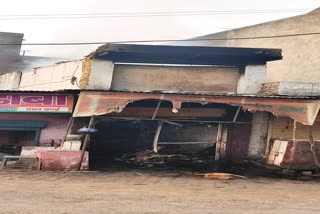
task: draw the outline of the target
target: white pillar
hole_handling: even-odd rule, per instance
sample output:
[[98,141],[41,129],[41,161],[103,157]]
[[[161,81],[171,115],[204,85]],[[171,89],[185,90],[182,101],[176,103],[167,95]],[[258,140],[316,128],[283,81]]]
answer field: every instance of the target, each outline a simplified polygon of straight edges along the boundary
[[244,73],[242,73],[238,81],[237,92],[238,94],[253,95],[257,94],[260,91],[262,84],[266,82],[266,74],[267,70],[266,65],[246,65]]

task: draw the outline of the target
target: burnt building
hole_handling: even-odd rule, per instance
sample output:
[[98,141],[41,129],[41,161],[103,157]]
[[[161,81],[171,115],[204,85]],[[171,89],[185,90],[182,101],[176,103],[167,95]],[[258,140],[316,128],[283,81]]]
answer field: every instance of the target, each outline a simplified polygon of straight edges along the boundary
[[[156,151],[193,153],[205,149],[211,149],[216,160],[225,160],[240,161],[248,158],[248,155],[253,157],[262,158],[267,132],[263,127],[268,127],[261,111],[271,112],[288,116],[294,116],[293,112],[282,111],[279,105],[288,106],[292,105],[292,101],[279,101],[273,97],[261,97],[255,96],[263,83],[267,61],[281,60],[281,50],[275,49],[265,49],[208,47],[132,45],[107,44],[88,56],[82,63],[82,75],[79,81],[80,94],[73,115],[75,119],[75,130],[88,122],[88,118],[93,116],[95,120],[95,127],[100,131],[92,136],[92,141],[89,148],[91,162],[99,162],[115,154],[120,154],[146,149],[151,149]],[[259,111],[253,114],[249,111]],[[263,129],[251,128],[257,126]]]

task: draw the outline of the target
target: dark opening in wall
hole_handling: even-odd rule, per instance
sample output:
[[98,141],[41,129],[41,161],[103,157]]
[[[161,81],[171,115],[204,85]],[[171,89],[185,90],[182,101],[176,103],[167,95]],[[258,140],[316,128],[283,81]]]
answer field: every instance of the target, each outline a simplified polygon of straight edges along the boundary
[[[162,155],[175,155],[177,154],[189,156],[191,161],[197,160],[199,154],[206,154],[210,158],[214,160],[215,148],[217,140],[219,123],[232,122],[237,111],[237,107],[221,104],[184,103],[178,113],[172,113],[172,103],[167,101],[162,101],[156,115],[154,115],[159,103],[159,100],[142,100],[130,104],[119,113],[114,113],[104,116],[96,117],[95,128],[99,130],[96,134],[92,135],[89,151],[90,157],[90,167],[93,169],[107,168],[114,164],[115,159],[122,159],[124,156],[143,151],[149,151],[153,154],[155,136],[159,121],[163,121],[163,123],[157,145],[158,152]],[[241,111],[236,121],[251,121],[251,113]],[[137,157],[132,157],[131,160],[135,159]]]
[[0,130],[0,159],[1,159],[3,155],[19,155],[21,151],[21,147],[24,146],[32,146],[34,145],[35,131],[5,130]]

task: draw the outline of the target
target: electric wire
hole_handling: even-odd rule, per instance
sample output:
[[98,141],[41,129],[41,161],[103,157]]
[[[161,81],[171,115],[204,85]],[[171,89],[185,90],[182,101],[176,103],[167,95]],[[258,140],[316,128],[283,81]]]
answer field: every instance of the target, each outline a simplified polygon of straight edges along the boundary
[[68,42],[46,43],[0,43],[0,46],[11,46],[15,45],[34,46],[66,46],[87,45],[91,45],[108,44],[106,43],[113,44],[134,43],[151,43],[172,42],[182,42],[203,41],[215,41],[236,40],[249,40],[262,39],[279,38],[292,37],[307,36],[320,35],[320,32],[311,32],[307,33],[287,34],[268,36],[263,36],[245,37],[223,38],[204,38],[198,37],[200,38],[184,39],[170,39],[148,40],[137,40],[115,41],[111,42],[109,41],[87,42]]
[[313,9],[270,9],[268,10],[238,10],[204,11],[183,11],[161,12],[137,12],[115,13],[86,13],[80,14],[82,13],[68,14],[15,14],[11,15],[11,14],[0,15],[0,20],[8,20],[31,19],[67,19],[88,18],[105,18],[128,17],[144,17],[167,16],[200,16],[205,15],[203,16],[212,15],[227,15],[248,14],[246,15],[255,14],[266,14],[273,13],[271,14],[280,13],[292,13],[307,12]]

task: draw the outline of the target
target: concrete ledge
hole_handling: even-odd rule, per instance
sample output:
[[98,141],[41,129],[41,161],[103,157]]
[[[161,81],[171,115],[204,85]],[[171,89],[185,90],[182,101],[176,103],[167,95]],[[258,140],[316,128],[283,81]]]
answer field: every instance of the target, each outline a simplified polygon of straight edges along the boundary
[[305,82],[288,82],[282,81],[280,82],[264,83],[261,88],[260,92],[259,93],[263,95],[267,95],[298,96],[320,96],[320,83],[314,82],[307,83]]

